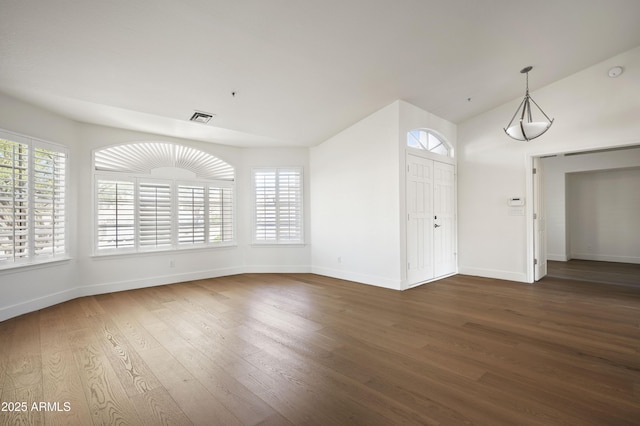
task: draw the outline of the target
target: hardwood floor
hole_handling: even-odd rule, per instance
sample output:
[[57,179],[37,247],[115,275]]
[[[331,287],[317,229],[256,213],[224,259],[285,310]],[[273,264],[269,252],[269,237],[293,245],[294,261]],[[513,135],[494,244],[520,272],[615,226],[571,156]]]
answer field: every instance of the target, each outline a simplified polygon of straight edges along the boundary
[[[309,274],[248,274],[81,298],[0,323],[0,398],[2,408],[0,424],[60,424],[69,425],[112,424],[327,425],[454,424],[509,425],[621,425],[640,424],[640,289],[547,278],[533,285],[458,275],[402,293]],[[26,402],[24,411],[16,411],[16,403]]]
[[548,267],[548,275],[552,277],[609,284],[632,286],[640,287],[640,264],[610,262],[594,261],[573,259],[565,262],[555,261],[547,261]]

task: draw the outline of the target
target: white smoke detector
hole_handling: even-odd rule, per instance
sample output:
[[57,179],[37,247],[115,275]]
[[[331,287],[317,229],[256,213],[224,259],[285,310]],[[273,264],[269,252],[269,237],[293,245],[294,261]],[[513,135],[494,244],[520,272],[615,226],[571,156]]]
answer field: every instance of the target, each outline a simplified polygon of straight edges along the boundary
[[609,77],[611,78],[615,78],[622,74],[623,72],[623,68],[620,66],[616,66],[609,69],[608,74]]

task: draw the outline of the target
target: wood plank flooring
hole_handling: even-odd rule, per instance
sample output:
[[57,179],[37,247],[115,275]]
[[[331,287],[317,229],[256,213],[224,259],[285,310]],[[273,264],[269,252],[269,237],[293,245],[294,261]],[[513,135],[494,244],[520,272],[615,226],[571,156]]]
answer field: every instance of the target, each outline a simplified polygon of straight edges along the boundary
[[490,425],[640,425],[640,289],[550,278],[533,285],[459,275],[403,292],[398,292],[310,274],[247,274],[81,298],[0,323],[0,424],[115,425],[390,425],[394,424],[445,425],[467,424]]
[[640,264],[608,262],[573,259],[565,262],[557,261],[548,261],[548,276],[558,278],[563,278],[581,281],[585,281],[608,284],[632,286],[640,287]]

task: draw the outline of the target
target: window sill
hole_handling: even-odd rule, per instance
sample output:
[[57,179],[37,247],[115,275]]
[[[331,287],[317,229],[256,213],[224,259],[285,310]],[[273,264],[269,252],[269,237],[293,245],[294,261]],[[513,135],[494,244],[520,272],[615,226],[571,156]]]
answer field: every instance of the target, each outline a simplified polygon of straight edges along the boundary
[[44,268],[53,267],[59,264],[66,263],[70,261],[72,257],[67,256],[63,257],[55,258],[37,262],[29,262],[14,264],[9,264],[0,266],[0,275],[15,273]]
[[291,243],[281,242],[254,242],[249,245],[252,247],[257,247],[255,248],[263,247],[272,248],[276,247],[287,248],[300,248],[308,246],[305,242],[295,242]]
[[238,248],[236,243],[222,245],[193,247],[175,248],[167,250],[128,251],[114,251],[96,252],[90,257],[97,260],[104,259],[109,259],[121,257],[126,257],[137,256],[142,257],[146,256],[167,255],[173,255],[178,253],[212,251]]

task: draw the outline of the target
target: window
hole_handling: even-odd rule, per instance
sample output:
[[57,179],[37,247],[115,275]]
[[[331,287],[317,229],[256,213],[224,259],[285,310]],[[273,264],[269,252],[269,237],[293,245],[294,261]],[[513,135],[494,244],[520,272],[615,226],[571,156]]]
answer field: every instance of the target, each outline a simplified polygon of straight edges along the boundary
[[[149,248],[171,248],[172,242],[172,183],[156,181],[156,182],[143,180],[139,182],[138,191],[138,203],[139,221],[138,238],[139,244],[142,249]],[[131,215],[133,225],[135,216]]]
[[66,256],[66,218],[65,205],[67,152],[60,147],[41,141],[0,131],[0,267],[8,267],[22,264],[39,263]]
[[193,185],[180,185],[178,188],[179,224],[178,239],[179,244],[193,244],[205,242],[205,187]]
[[233,229],[232,202],[233,194],[230,188],[210,187],[209,192],[209,241],[214,242],[219,242],[226,241],[232,238],[233,234]]
[[100,179],[97,181],[98,227],[97,233],[98,237],[98,246],[104,249],[108,248],[115,249],[130,248],[134,247],[135,217],[134,181],[106,179]]
[[303,243],[303,220],[302,209],[303,205],[302,188],[302,168],[262,168],[253,170],[254,200],[254,243],[273,243],[290,244]]
[[192,148],[174,144],[158,142],[147,142],[117,146],[97,151],[94,156],[96,198],[96,249],[98,253],[156,251],[205,246],[228,245],[234,243],[234,168],[227,163],[209,154]]
[[439,135],[432,131],[424,129],[416,129],[418,130],[413,130],[407,133],[407,146],[427,151],[436,154],[453,157],[453,151],[447,142]]

